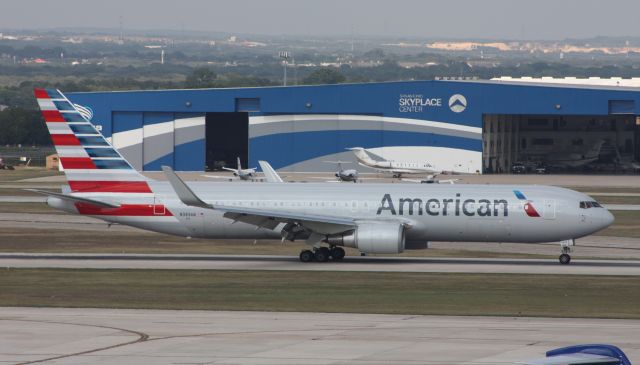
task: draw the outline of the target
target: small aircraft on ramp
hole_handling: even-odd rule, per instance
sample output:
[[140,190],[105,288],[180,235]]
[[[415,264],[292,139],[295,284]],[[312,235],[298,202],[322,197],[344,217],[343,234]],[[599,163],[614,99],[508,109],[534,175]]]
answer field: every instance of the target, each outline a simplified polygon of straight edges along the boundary
[[[242,180],[253,180],[256,176],[256,168],[242,169],[240,157],[237,157],[237,169],[222,167],[222,169],[233,172],[233,177]],[[204,177],[211,178],[226,179],[230,179],[230,176],[208,175],[201,175]]]
[[429,174],[429,179],[432,179],[443,172],[428,162],[408,162],[392,161],[384,159],[378,160],[372,158],[367,150],[361,147],[353,147],[347,149],[353,151],[359,164],[366,167],[372,168],[380,172],[384,172],[393,174],[393,177],[401,178],[403,174]]
[[567,264],[571,261],[570,253],[575,239],[600,231],[613,223],[614,216],[586,194],[558,187],[533,185],[365,184],[251,184],[196,182],[185,183],[169,166],[162,167],[168,181],[155,181],[139,173],[69,101],[58,89],[36,89],[35,94],[69,184],[60,192],[30,190],[48,196],[46,204],[69,213],[91,216],[105,221],[178,236],[229,239],[265,239],[302,240],[311,247],[299,253],[302,262],[337,260],[344,258],[344,247],[352,247],[364,253],[394,254],[409,249],[426,249],[429,241],[497,242],[532,243],[559,242],[561,248],[560,263]]

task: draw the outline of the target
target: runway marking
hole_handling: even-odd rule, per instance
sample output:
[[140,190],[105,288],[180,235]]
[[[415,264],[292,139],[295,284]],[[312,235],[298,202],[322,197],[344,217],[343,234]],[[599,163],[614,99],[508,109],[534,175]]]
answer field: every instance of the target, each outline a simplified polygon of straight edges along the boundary
[[0,318],[0,321],[28,322],[35,323],[41,323],[56,324],[77,326],[110,329],[129,333],[139,336],[135,340],[103,347],[74,353],[60,355],[52,357],[41,359],[17,363],[17,365],[23,365],[39,363],[66,358],[93,353],[129,345],[148,341],[149,335],[143,332],[108,326],[79,323],[52,321],[17,319],[7,318]]

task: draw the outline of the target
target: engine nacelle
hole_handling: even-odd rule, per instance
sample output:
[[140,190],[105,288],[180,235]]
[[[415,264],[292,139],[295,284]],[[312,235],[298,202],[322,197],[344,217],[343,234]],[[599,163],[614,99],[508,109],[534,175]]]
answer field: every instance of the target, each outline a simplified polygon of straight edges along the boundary
[[327,243],[355,248],[364,253],[378,253],[383,254],[400,253],[404,251],[405,247],[405,229],[403,225],[398,223],[386,223],[378,222],[366,223],[359,223],[357,227],[352,233],[327,238]]

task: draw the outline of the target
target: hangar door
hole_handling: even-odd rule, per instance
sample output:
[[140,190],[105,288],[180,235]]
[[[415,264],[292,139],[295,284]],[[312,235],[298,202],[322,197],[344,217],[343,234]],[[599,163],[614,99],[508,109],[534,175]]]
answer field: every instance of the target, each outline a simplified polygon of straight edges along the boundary
[[[633,115],[612,113],[604,116],[493,115],[483,115],[483,173],[533,173],[537,172],[568,173],[640,173],[640,120]],[[614,110],[624,109],[625,104],[619,105],[615,104],[610,106]]]
[[170,166],[178,171],[202,171],[204,167],[204,151],[205,119],[204,115],[196,113],[148,112],[122,112],[118,111],[112,113],[112,144],[138,171],[159,171],[163,165]]
[[219,170],[223,167],[237,168],[237,158],[239,157],[244,168],[255,166],[247,166],[248,160],[249,118],[248,112],[212,112],[206,114],[206,147],[205,151],[206,167],[207,171]]

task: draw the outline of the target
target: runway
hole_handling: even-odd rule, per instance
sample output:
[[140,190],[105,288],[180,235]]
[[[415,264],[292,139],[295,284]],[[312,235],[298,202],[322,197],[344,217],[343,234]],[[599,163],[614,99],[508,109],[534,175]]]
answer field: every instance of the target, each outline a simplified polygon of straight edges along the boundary
[[542,357],[547,350],[568,345],[586,343],[612,343],[622,348],[632,361],[640,359],[640,320],[624,320],[421,316],[409,315],[374,315],[331,313],[289,313],[85,309],[46,308],[0,308],[0,363],[15,363],[28,364],[50,359],[47,363],[82,364],[446,364],[487,365],[513,364],[517,361]]
[[640,276],[640,261],[632,260],[576,260],[569,265],[560,265],[556,260],[530,259],[439,258],[383,257],[347,257],[341,262],[313,263],[302,263],[294,256],[258,255],[167,255],[135,254],[0,254],[0,267],[9,268],[62,268],[85,269],[164,269],[177,270],[181,269],[200,270],[264,270],[371,272],[475,273],[539,274],[554,275],[611,275]]

